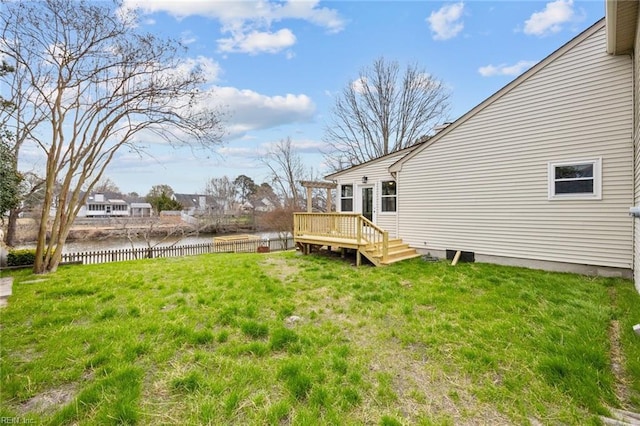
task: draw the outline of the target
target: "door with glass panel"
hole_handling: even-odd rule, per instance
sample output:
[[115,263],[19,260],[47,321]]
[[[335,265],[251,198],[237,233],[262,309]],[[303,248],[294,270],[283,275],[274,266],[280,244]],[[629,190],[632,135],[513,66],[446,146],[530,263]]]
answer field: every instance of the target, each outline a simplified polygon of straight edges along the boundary
[[366,186],[361,188],[361,214],[370,221],[374,222],[374,190],[373,186]]

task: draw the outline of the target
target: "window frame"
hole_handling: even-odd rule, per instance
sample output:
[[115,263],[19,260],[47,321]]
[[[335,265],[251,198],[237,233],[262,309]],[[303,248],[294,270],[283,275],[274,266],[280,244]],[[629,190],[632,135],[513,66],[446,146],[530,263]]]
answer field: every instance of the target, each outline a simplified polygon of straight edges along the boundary
[[[584,160],[554,161],[548,163],[548,200],[602,200],[602,158],[598,157]],[[555,172],[557,167],[586,165],[589,164],[593,166],[593,193],[568,193],[556,194],[556,183],[560,180],[555,178]]]
[[[381,213],[393,214],[397,212],[397,182],[392,179],[389,180],[381,181],[380,188],[380,197],[381,201],[380,208]],[[393,182],[395,190],[394,194],[390,195],[389,194],[385,195],[384,187],[385,183],[390,183],[388,182]],[[385,210],[384,199],[390,199],[392,198],[395,200],[394,205],[394,210]]]
[[[341,184],[340,187],[340,212],[354,212],[354,185],[352,184]],[[343,202],[346,200],[351,200],[351,210],[344,210],[343,207]],[[347,197],[343,196],[343,188],[345,187],[351,187],[351,196]]]

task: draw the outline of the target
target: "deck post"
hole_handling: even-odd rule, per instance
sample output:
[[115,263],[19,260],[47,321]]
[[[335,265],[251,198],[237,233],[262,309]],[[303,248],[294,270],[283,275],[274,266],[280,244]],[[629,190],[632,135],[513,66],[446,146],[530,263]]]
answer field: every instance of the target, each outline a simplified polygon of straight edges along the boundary
[[357,267],[361,266],[361,253],[359,247],[356,251],[356,265]]
[[311,186],[307,186],[306,188],[307,202],[307,212],[310,213],[312,212],[312,188]]
[[388,248],[389,244],[388,231],[383,232],[383,245],[382,258],[382,262],[385,263],[387,262],[388,254]]

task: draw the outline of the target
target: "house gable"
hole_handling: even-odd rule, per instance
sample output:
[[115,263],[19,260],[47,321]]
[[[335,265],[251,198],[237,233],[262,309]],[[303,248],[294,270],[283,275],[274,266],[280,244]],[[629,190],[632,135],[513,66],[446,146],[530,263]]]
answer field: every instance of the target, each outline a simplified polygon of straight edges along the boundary
[[390,172],[394,173],[402,169],[404,163],[443,138],[449,133],[453,131],[494,103],[498,101],[504,96],[517,89],[522,84],[569,51],[599,30],[601,32],[605,25],[605,19],[603,18],[551,54],[485,100],[472,109],[438,133],[428,141],[401,158],[389,168]]
[[353,174],[364,173],[372,170],[376,170],[382,166],[387,168],[389,163],[393,163],[420,147],[422,145],[426,143],[426,141],[421,141],[409,147],[381,156],[358,165],[355,165],[346,169],[325,176],[325,179],[334,181]]
[[[630,270],[632,263],[632,222],[628,216],[628,207],[633,194],[632,89],[632,65],[629,57],[611,56],[606,53],[605,22],[601,20],[435,136],[432,140],[396,162],[389,170],[396,173],[399,188],[398,209],[399,236],[414,247],[435,252],[448,249],[470,251],[485,256],[603,266]],[[580,163],[585,161],[597,161],[602,170],[602,199],[550,199],[550,164]]]

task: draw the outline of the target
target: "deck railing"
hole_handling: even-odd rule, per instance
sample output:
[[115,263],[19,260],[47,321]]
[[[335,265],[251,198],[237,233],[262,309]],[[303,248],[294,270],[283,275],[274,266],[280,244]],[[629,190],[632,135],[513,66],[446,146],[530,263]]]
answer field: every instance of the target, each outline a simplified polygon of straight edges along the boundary
[[316,237],[321,241],[323,237],[329,239],[342,239],[355,240],[358,245],[364,245],[370,248],[376,248],[381,250],[382,260],[383,262],[387,260],[388,252],[388,232],[380,228],[360,214],[356,213],[294,213],[294,238],[302,236],[309,236]]

